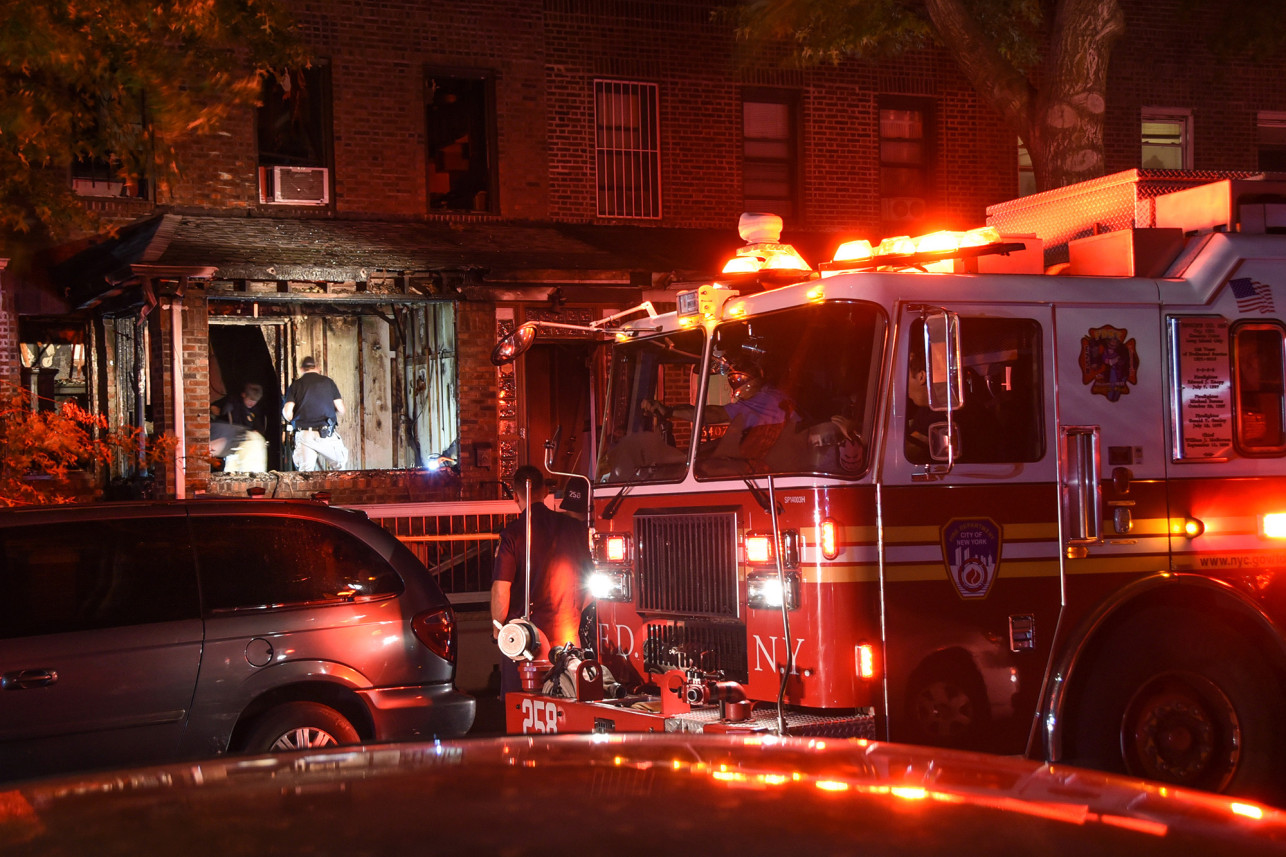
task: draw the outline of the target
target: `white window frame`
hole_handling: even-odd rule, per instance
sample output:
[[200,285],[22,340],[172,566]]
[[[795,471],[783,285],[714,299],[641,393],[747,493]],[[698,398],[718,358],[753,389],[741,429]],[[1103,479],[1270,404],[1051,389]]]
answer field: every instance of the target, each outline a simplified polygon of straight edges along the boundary
[[1282,149],[1283,143],[1273,140],[1266,140],[1265,130],[1269,131],[1270,136],[1286,136],[1286,111],[1258,111],[1256,115],[1256,151],[1257,159],[1266,149],[1276,152]]
[[659,220],[662,215],[662,203],[660,170],[659,89],[658,84],[597,78],[593,81],[595,120],[595,173],[598,217]]
[[1017,143],[1018,191],[1019,198],[1036,192],[1036,182],[1031,154],[1021,138],[1018,138]]
[[[1148,145],[1161,150],[1178,148],[1180,155],[1180,166],[1174,168],[1186,170],[1193,170],[1193,118],[1191,109],[1173,108],[1145,107],[1141,109],[1140,167],[1149,168],[1144,163],[1144,158]],[[1173,123],[1179,125],[1180,137],[1177,145],[1168,146],[1163,143],[1146,144],[1142,131],[1142,125],[1149,123]]]

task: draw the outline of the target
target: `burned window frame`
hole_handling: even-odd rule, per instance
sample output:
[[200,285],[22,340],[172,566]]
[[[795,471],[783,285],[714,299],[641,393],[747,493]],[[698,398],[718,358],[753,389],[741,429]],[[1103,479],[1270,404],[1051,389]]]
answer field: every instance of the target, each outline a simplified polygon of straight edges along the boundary
[[[426,205],[429,212],[491,214],[498,211],[498,169],[496,99],[496,76],[492,70],[463,69],[428,66],[424,70],[425,174]],[[456,145],[467,148],[466,169],[448,169],[449,148]],[[459,102],[462,96],[470,99],[458,110],[447,113],[446,99],[454,94]],[[438,116],[452,120],[454,130],[463,131],[452,136],[435,118],[435,110],[445,111]],[[441,190],[442,178],[446,178],[446,190]],[[457,178],[461,181],[462,188],[456,188]],[[480,156],[482,160],[480,165],[474,161]],[[481,145],[475,141],[481,136]]]
[[[255,377],[220,366],[225,389],[211,389],[211,405],[219,394],[235,395],[247,380],[264,384],[269,407],[269,431],[282,430],[280,439],[269,438],[269,471],[292,472],[291,435],[286,430],[279,410],[291,382],[302,374],[300,364],[307,355],[315,358],[319,371],[336,382],[347,411],[339,420],[339,432],[349,453],[347,467],[329,472],[427,470],[457,467],[460,423],[458,308],[453,300],[404,298],[341,302],[232,298],[227,293],[210,296],[209,327],[225,325],[279,326],[275,340],[265,336],[264,352],[276,375],[271,378]],[[244,478],[246,472],[222,473],[211,455],[211,478]],[[211,343],[211,384],[218,358]]]

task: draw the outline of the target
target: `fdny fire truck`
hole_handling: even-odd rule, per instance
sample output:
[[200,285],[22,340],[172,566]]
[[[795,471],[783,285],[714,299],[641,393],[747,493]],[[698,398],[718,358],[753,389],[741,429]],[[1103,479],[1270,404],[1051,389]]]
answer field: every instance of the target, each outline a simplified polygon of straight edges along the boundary
[[[518,733],[705,731],[847,736],[964,747],[1061,761],[1207,789],[1266,795],[1286,778],[1286,275],[1286,186],[1267,177],[1155,182],[1128,174],[1128,227],[1103,231],[1102,196],[1120,209],[1115,179],[1022,200],[1042,234],[1025,233],[1006,208],[987,230],[847,244],[814,271],[773,233],[773,218],[743,218],[745,246],[717,281],[677,293],[673,312],[620,314],[598,328],[609,338],[589,523],[594,561],[595,627],[507,700],[507,728]],[[493,360],[513,360],[544,324],[536,321],[500,341]],[[551,656],[521,644],[507,653],[537,659]]]

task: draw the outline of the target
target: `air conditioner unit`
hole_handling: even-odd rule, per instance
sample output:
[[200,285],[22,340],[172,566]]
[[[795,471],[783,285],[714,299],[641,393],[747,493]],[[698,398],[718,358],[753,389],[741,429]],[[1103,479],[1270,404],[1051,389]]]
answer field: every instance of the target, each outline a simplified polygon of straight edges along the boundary
[[119,197],[124,195],[125,184],[121,181],[115,180],[102,180],[82,178],[72,178],[73,191],[80,196],[105,197]]
[[329,172],[327,168],[308,167],[270,166],[260,168],[260,202],[267,204],[308,205],[329,205]]
[[924,217],[925,213],[925,204],[923,199],[912,197],[889,197],[881,199],[881,212],[883,220],[892,222],[903,221],[914,221]]

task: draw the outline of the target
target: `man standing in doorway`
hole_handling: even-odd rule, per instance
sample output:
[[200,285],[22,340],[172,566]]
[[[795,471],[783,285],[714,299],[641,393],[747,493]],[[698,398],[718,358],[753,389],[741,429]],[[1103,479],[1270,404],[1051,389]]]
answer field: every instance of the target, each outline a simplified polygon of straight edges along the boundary
[[319,469],[319,462],[326,470],[341,470],[346,468],[348,453],[338,432],[338,417],[345,415],[345,407],[338,389],[333,380],[319,372],[314,358],[307,355],[300,364],[302,374],[288,387],[282,412],[284,420],[293,426],[294,434],[293,460],[297,471],[314,471]]
[[[521,514],[502,530],[494,564],[490,601],[494,640],[498,637],[500,626],[529,613],[524,600],[527,594],[525,542],[525,516],[531,514],[531,538],[530,619],[540,633],[541,657],[549,658],[551,647],[567,645],[580,646],[578,631],[581,612],[587,602],[584,578],[590,564],[586,524],[574,517],[552,510],[543,501],[546,493],[541,470],[531,465],[523,465],[516,470],[512,481]],[[501,655],[501,695],[520,690],[517,663]]]

